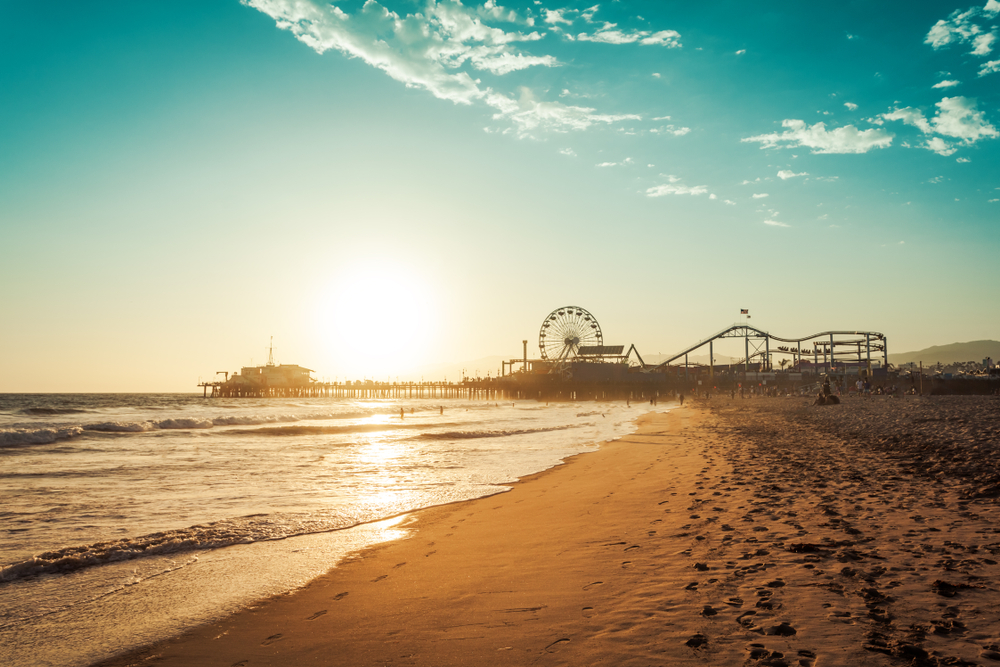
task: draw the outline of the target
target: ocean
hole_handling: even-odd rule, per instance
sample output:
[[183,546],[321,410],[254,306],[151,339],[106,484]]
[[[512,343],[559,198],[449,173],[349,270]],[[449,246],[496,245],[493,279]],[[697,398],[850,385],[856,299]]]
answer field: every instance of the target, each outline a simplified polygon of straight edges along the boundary
[[501,493],[516,479],[557,465],[564,459],[634,430],[634,418],[649,410],[648,404],[605,403],[473,402],[453,399],[371,400],[337,399],[214,399],[182,394],[0,394],[0,665],[68,667],[86,665],[224,616],[270,596],[298,588],[360,548],[406,535],[407,511]]

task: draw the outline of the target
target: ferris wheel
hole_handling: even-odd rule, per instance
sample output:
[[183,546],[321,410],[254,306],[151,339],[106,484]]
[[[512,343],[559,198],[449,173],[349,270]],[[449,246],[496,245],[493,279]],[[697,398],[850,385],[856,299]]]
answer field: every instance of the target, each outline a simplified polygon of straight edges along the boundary
[[584,309],[574,306],[568,306],[554,310],[542,323],[539,335],[539,344],[542,360],[564,360],[577,356],[580,346],[599,346],[603,344],[603,337],[600,326],[594,316]]

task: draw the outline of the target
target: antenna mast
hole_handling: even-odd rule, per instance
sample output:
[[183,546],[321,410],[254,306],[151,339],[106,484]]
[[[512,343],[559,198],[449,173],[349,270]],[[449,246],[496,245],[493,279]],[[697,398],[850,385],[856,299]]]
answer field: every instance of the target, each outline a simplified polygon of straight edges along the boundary
[[273,357],[273,336],[270,337],[269,354],[267,366],[274,366]]

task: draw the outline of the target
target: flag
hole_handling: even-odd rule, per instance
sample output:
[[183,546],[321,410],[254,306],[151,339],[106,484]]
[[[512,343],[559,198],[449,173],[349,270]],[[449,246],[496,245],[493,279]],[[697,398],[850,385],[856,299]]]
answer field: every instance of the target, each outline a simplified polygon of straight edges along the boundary
[[745,315],[748,314],[748,309],[741,309],[740,313]]

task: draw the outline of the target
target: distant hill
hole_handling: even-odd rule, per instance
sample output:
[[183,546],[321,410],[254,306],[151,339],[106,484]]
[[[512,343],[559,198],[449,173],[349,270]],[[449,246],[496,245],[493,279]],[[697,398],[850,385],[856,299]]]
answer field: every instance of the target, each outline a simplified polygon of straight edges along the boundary
[[889,363],[896,365],[922,362],[926,365],[937,363],[947,364],[970,361],[981,362],[984,358],[989,357],[996,361],[1000,360],[1000,341],[988,340],[981,340],[938,346],[934,346],[918,351],[895,354],[889,354]]

